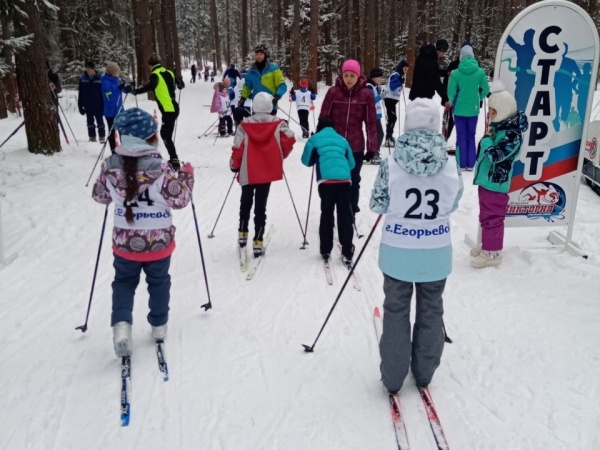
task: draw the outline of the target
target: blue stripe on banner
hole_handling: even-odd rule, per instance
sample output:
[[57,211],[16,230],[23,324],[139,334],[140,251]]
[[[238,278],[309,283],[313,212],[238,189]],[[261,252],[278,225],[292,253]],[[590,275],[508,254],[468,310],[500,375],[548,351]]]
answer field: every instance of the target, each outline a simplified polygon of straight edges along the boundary
[[[544,168],[550,165],[567,159],[578,155],[579,153],[581,143],[581,139],[576,140],[558,147],[551,149],[549,158],[544,164]],[[524,165],[521,161],[517,160],[514,165],[513,173],[513,177],[521,175],[524,173]]]

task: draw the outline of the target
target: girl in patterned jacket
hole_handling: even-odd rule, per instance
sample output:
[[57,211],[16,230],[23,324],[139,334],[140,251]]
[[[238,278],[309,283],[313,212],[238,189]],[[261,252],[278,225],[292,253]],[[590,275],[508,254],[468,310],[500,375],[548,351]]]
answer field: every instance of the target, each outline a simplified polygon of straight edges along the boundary
[[94,186],[92,195],[95,201],[107,205],[115,201],[113,244],[115,276],[113,284],[111,325],[113,329],[114,350],[117,356],[130,356],[132,352],[132,314],[135,290],[139,282],[141,271],[145,272],[148,285],[150,311],[147,318],[152,328],[152,336],[158,340],[166,337],[171,285],[169,271],[171,255],[175,248],[175,228],[172,223],[172,209],[181,209],[189,203],[194,185],[193,169],[189,163],[183,166],[178,175],[160,155],[158,148],[157,124],[151,115],[137,108],[132,108],[121,113],[115,120],[115,127],[122,136],[122,144],[116,149],[116,153],[103,162],[101,173]]
[[[445,340],[443,324],[443,294],[447,278],[452,269],[452,248],[449,217],[458,206],[462,191],[462,178],[454,159],[448,159],[445,138],[440,134],[441,126],[439,109],[435,101],[425,98],[416,98],[406,108],[405,133],[396,140],[394,153],[381,164],[375,183],[370,204],[372,212],[385,215],[379,254],[379,266],[384,276],[384,301],[383,332],[380,343],[382,382],[391,394],[399,392],[410,368],[418,386],[428,386],[440,362]],[[411,334],[411,300],[416,289],[416,308],[415,323]]]

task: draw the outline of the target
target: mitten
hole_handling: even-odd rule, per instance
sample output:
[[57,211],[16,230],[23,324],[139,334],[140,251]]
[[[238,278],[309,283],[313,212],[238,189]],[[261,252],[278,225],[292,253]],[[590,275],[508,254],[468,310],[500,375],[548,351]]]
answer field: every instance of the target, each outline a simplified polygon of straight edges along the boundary
[[169,161],[170,166],[171,164],[172,169],[178,172],[179,171],[181,167],[180,164],[180,160],[176,158],[171,158]]

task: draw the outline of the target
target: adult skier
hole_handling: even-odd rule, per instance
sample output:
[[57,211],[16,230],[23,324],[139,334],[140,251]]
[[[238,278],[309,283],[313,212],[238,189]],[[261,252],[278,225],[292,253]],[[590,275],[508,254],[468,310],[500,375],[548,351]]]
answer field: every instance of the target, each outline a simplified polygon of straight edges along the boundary
[[172,138],[176,121],[178,117],[180,109],[175,97],[175,88],[183,89],[185,86],[183,81],[171,71],[162,66],[160,58],[157,54],[151,54],[148,60],[148,64],[152,67],[149,83],[134,90],[132,94],[137,95],[150,91],[153,91],[162,116],[162,122],[160,132],[161,137],[169,154],[169,162],[175,171],[180,169],[180,163],[174,142]]

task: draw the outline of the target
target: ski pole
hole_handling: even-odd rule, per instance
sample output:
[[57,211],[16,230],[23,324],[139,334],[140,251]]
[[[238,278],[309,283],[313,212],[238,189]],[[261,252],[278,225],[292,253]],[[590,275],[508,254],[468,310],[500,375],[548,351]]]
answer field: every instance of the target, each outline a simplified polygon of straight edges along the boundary
[[96,279],[103,240],[107,218],[109,206],[106,205],[103,222],[102,226],[100,239],[96,261],[95,266],[90,294],[87,311],[86,315],[85,322],[82,326],[77,327],[76,330],[80,330],[85,333],[87,330],[87,326],[91,307],[93,296]]
[[[300,126],[303,131],[309,132],[309,130],[305,129],[302,125],[288,114],[287,117],[292,121]],[[277,109],[285,114],[286,114],[284,110],[279,109]]]
[[208,302],[200,306],[206,311],[212,308],[212,304],[209,289],[208,280],[203,252],[200,235],[198,222],[196,212],[195,205],[192,198],[191,202],[193,215],[194,220],[201,259],[203,270],[204,277],[207,293],[208,298]]
[[283,172],[283,177],[286,183],[287,188],[290,195],[290,196],[295,213],[302,233],[304,242],[306,242],[306,236],[305,232],[302,227],[301,222],[293,197],[291,191],[285,172]]
[[353,219],[353,226],[358,239],[360,239],[364,237],[364,235],[360,234],[359,235],[358,229],[356,224],[355,219],[354,211],[352,207],[352,204],[349,204],[351,215]]
[[67,144],[70,145],[67,134],[66,133],[64,127],[60,118],[60,116],[57,111],[58,122],[61,129],[64,137]]
[[219,119],[217,118],[203,133],[199,136],[197,137],[200,139],[203,137],[208,135],[216,125]]
[[23,121],[5,140],[0,144],[0,148],[12,137],[16,134],[21,127],[25,124],[25,121]]
[[305,249],[308,244],[307,239],[306,241],[307,228],[309,219],[309,215],[311,202],[313,184],[315,168],[314,164],[312,170],[311,174],[311,178],[309,196],[307,209],[307,213],[305,225],[304,230],[304,241],[300,249]]
[[238,173],[234,173],[231,183],[227,192],[224,200],[214,225],[209,235],[208,234],[208,238],[213,238],[215,234],[213,234],[218,222],[225,205],[227,199],[232,187]]
[[[177,117],[175,124],[174,134],[173,138],[173,142],[175,142],[176,138],[177,130],[178,119]],[[180,107],[181,90],[180,88],[178,96],[178,103]]]
[[309,353],[313,352],[317,342],[319,339],[335,308],[340,299],[343,292],[354,272],[356,267],[360,260],[382,217],[382,215],[379,215],[374,225],[357,258],[351,268],[346,279],[341,288],[320,330],[315,340],[311,346],[306,345],[302,344],[305,352]]
[[[72,135],[78,147],[79,145],[79,144],[72,129],[64,111],[62,107],[58,101],[58,96],[57,99],[57,103],[61,112],[62,112],[64,118],[66,123],[69,128]],[[60,113],[59,115],[59,121],[60,119]],[[65,137],[66,139],[66,135],[65,133]],[[57,95],[55,94],[54,94],[55,96]],[[64,133],[64,128],[63,131]],[[68,144],[68,139],[67,142]]]
[[[104,154],[106,146],[109,141],[108,138],[107,138],[101,149],[101,150],[92,170],[88,179],[86,183],[85,187],[88,187],[90,181],[98,163],[101,159]],[[115,118],[119,115],[123,108],[123,106],[129,94],[126,94],[125,98],[122,103],[120,108]],[[114,128],[114,121],[113,124],[110,129],[108,133],[108,136],[110,136]]]

